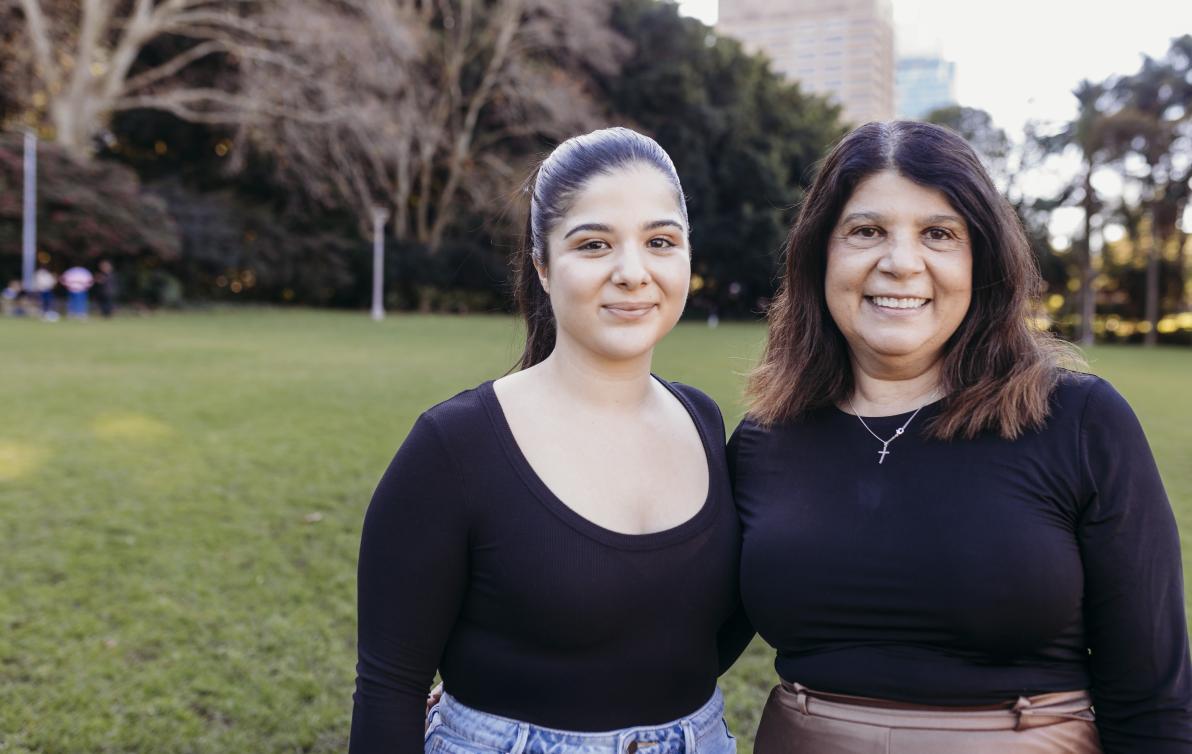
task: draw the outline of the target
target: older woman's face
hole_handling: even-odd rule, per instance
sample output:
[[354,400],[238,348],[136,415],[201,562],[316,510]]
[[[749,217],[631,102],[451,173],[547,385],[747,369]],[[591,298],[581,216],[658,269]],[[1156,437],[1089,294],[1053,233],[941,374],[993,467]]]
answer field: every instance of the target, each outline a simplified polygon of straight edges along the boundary
[[831,316],[849,344],[853,359],[870,373],[916,373],[931,368],[941,357],[944,344],[960,325],[972,299],[972,248],[966,222],[939,191],[918,185],[894,171],[882,171],[859,183],[842,211],[829,241],[825,287],[826,300]]

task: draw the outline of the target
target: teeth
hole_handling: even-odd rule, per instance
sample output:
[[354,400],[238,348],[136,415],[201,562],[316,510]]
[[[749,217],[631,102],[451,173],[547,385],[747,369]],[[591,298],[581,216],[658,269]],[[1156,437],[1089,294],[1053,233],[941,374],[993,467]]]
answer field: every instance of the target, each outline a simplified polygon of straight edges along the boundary
[[926,304],[929,299],[923,298],[907,298],[895,297],[875,296],[871,298],[875,304],[879,306],[888,308],[909,309],[917,308]]

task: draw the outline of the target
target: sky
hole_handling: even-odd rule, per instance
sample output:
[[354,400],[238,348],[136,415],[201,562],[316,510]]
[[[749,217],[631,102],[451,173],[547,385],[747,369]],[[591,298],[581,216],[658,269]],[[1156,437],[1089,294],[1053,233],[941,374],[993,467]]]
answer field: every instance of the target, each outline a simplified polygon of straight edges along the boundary
[[[1167,49],[1171,38],[1192,31],[1192,0],[1132,0],[1122,3],[1046,0],[893,0],[897,40],[907,52],[936,51],[957,65],[957,97],[959,104],[988,110],[996,124],[1017,136],[1028,120],[1056,123],[1069,119],[1076,110],[1071,91],[1083,78],[1099,81],[1110,75],[1134,73],[1140,66],[1143,52],[1159,58]],[[717,0],[679,0],[682,11],[713,25],[717,14]]]

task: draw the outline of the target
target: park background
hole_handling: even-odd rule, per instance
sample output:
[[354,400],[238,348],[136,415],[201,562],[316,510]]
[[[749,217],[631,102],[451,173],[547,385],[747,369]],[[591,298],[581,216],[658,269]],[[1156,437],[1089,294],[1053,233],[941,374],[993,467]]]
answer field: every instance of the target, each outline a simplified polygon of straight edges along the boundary
[[[0,279],[22,277],[24,141],[37,136],[36,263],[55,272],[111,259],[121,280],[117,316],[109,320],[43,322],[34,317],[0,319],[0,406],[0,752],[325,752],[345,748],[355,659],[355,560],[363,511],[376,480],[420,410],[510,368],[520,350],[518,327],[509,315],[508,264],[524,222],[523,178],[535,161],[565,136],[615,122],[650,132],[673,155],[689,198],[695,266],[687,318],[659,349],[655,371],[708,391],[733,427],[740,416],[742,379],[759,350],[781,242],[818,157],[851,125],[836,104],[778,75],[767,60],[668,2],[645,0],[0,0]],[[1192,314],[1187,267],[1192,136],[1192,24],[1182,3],[1138,3],[1165,45],[1118,71],[1069,82],[1067,114],[1004,124],[973,102],[944,106],[921,116],[956,129],[974,144],[1026,226],[1047,285],[1036,322],[1084,345],[1091,366],[1123,391],[1143,420],[1186,540],[1192,533]],[[725,679],[730,721],[746,749],[774,674],[765,645],[758,641]],[[383,209],[385,320],[371,322],[374,218]],[[1073,9],[1070,29],[1036,63],[1080,48],[1082,23],[1111,24]]]

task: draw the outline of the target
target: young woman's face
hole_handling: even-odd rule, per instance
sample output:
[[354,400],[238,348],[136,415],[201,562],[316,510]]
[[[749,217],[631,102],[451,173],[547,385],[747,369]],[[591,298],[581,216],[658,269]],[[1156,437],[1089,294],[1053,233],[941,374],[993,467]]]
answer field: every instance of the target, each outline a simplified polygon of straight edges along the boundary
[[940,191],[922,186],[893,171],[882,171],[860,182],[842,211],[829,241],[825,287],[826,300],[831,316],[848,343],[854,359],[862,365],[884,371],[892,367],[925,368],[934,365],[942,355],[943,346],[961,324],[969,307],[972,290],[972,247],[966,222]]
[[547,235],[547,265],[537,267],[540,278],[549,295],[557,324],[557,346],[576,347],[602,360],[617,361],[648,356],[656,344],[677,323],[686,302],[690,278],[690,261],[687,230],[674,186],[661,171],[647,164],[632,164],[592,178],[574,198],[570,209]]

